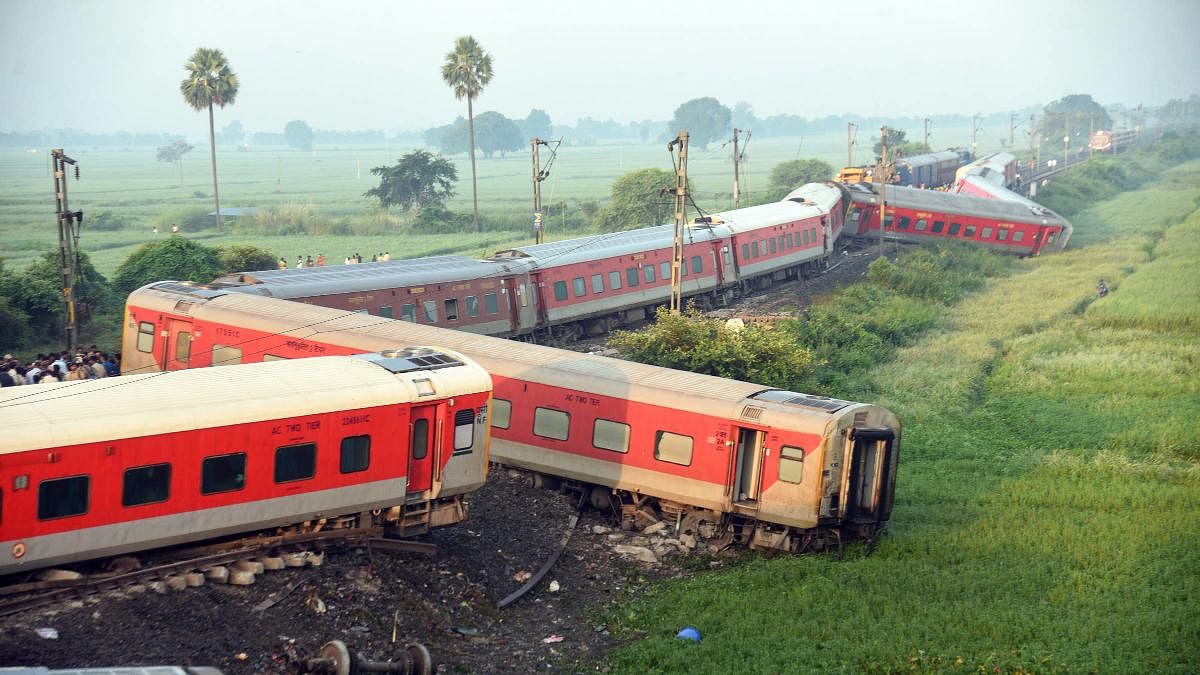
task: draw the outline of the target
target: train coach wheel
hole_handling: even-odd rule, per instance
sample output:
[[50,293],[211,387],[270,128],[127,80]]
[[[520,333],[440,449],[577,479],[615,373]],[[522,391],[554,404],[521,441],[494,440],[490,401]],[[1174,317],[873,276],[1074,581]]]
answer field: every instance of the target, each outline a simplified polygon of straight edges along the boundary
[[318,658],[331,662],[333,669],[333,675],[350,675],[352,663],[348,649],[344,642],[336,639],[325,644],[318,653]]
[[406,645],[405,650],[411,661],[412,667],[409,672],[415,675],[433,675],[436,669],[431,654],[425,646],[419,643],[410,643]]

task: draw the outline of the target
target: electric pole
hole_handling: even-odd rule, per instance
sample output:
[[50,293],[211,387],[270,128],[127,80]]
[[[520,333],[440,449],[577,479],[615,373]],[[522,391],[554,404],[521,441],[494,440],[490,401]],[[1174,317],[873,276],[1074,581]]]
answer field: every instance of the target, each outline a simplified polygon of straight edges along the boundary
[[75,160],[65,155],[63,149],[52,149],[51,156],[58,228],[60,273],[62,277],[62,290],[64,302],[64,334],[67,351],[73,351],[76,345],[77,335],[76,308],[74,290],[78,264],[78,239],[83,217],[82,211],[70,212],[68,206],[66,164],[75,165],[75,179],[79,179],[79,168]]
[[1069,114],[1064,111],[1064,135],[1063,139],[1064,145],[1064,169],[1068,163],[1069,165]]
[[972,159],[977,159],[977,143],[978,127],[977,122],[981,116],[977,114],[972,117],[972,134],[971,153]]
[[927,117],[923,119],[924,123],[924,143],[928,151],[932,150],[929,144],[930,133],[931,119]]
[[[671,289],[670,312],[677,315],[682,311],[682,278],[681,269],[683,254],[683,234],[685,222],[687,197],[687,159],[688,131],[682,131],[667,145],[668,149],[673,155],[673,162],[676,167],[676,183],[674,192],[675,216],[673,248],[671,270]],[[678,158],[673,154],[678,147]]]
[[880,183],[879,193],[880,197],[880,257],[884,257],[884,237],[886,218],[886,210],[887,206],[886,195],[886,187],[890,177],[887,161],[888,141],[887,135],[888,129],[886,125],[881,127],[881,154],[879,167],[877,173]]
[[541,191],[540,184],[546,177],[548,173],[541,170],[540,164],[539,145],[549,145],[547,141],[534,137],[531,138],[532,160],[533,206],[533,225],[535,237],[535,244],[543,243],[544,239],[543,217],[541,205]]
[[1009,148],[1015,151],[1015,113],[1010,113],[1010,129]]
[[847,167],[853,166],[852,155],[852,141],[853,143],[852,131],[856,126],[854,123],[847,123]]
[[738,137],[740,129],[734,127],[733,132],[733,150],[734,172],[733,194],[734,208],[740,208],[740,183],[739,162],[740,158],[739,154]]
[[1089,157],[1093,156],[1094,150],[1092,147],[1091,139],[1095,132],[1094,129],[1094,115],[1089,112],[1089,135],[1088,139]]

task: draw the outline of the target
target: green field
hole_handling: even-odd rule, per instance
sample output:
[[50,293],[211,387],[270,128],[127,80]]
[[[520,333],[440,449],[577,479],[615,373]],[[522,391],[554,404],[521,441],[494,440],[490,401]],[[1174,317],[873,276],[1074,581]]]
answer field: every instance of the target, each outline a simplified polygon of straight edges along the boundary
[[[399,220],[374,213],[363,193],[379,183],[369,169],[393,162],[410,147],[318,148],[311,152],[272,149],[241,152],[222,147],[217,150],[222,208],[304,205],[320,220],[348,219],[384,223],[377,235],[313,237],[218,234],[206,223],[184,236],[202,237],[207,245],[247,243],[267,248],[291,261],[298,255],[323,253],[337,260],[356,251],[366,256],[387,250],[394,258],[453,252],[478,255],[525,239],[531,210],[530,159],[526,151],[478,161],[481,218],[492,232],[486,238],[458,237],[448,251],[445,241],[407,233]],[[69,181],[70,208],[86,211],[81,248],[90,253],[97,269],[108,276],[139,245],[154,238],[151,229],[157,223],[165,233],[171,224],[213,210],[212,186],[207,147],[200,144],[184,158],[182,184],[177,166],[156,161],[154,148],[115,150],[65,148],[80,163],[82,179]],[[32,150],[0,149],[0,253],[10,268],[21,269],[40,253],[55,246],[57,234],[47,148]],[[671,159],[663,144],[563,146],[543,187],[543,203],[567,205],[561,215],[546,220],[548,239],[579,235],[577,230],[568,233],[565,216],[580,214],[580,202],[608,200],[613,180],[628,171],[650,167],[671,169]],[[742,190],[751,194],[766,190],[769,172],[778,162],[816,156],[837,168],[845,164],[845,136],[832,134],[818,137],[751,139],[742,169]],[[689,155],[689,175],[696,189],[695,202],[705,211],[732,208],[732,149],[716,142],[706,149],[693,145]],[[453,157],[459,172],[456,197],[447,205],[456,212],[471,213],[470,164],[465,154]],[[101,232],[89,229],[87,216],[108,212],[127,223],[121,230]],[[936,147],[968,144],[970,129],[945,129],[931,138]],[[870,160],[869,133],[861,135],[854,162]],[[982,142],[980,152],[995,149]]]
[[[1195,282],[1200,263],[1200,161],[1179,166],[1145,189],[1098,205],[1077,224],[1077,237],[1091,245],[1031,261],[946,312],[942,326],[868,375],[872,400],[892,408],[905,423],[895,509],[888,534],[872,554],[854,546],[843,555],[749,556],[734,568],[663,583],[602,613],[610,628],[635,640],[609,656],[617,672],[1198,672],[1200,664],[1200,432],[1200,297]],[[673,638],[686,625],[698,626],[705,638],[698,646]],[[1098,301],[1094,286],[1102,275],[1114,291]]]

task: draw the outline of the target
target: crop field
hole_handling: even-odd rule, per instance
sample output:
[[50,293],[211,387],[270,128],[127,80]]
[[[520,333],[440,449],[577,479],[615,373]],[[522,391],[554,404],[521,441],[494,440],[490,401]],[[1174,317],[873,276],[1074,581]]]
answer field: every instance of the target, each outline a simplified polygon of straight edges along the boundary
[[[390,252],[394,258],[453,252],[475,255],[530,238],[526,233],[531,213],[530,158],[525,151],[478,161],[480,211],[489,232],[484,237],[452,236],[449,250],[443,237],[405,233],[404,228],[385,227],[378,234],[306,237],[219,233],[197,215],[213,211],[211,172],[207,146],[199,144],[183,160],[182,179],[177,165],[156,161],[154,147],[120,150],[65,148],[80,163],[81,179],[69,179],[69,207],[86,212],[81,249],[88,252],[98,270],[108,276],[137,246],[152,239],[155,224],[163,232],[190,217],[204,223],[183,235],[204,238],[206,244],[254,244],[294,261],[295,255],[324,253],[337,261],[349,253]],[[311,152],[276,149],[235,150],[218,147],[221,208],[305,205],[318,220],[373,219],[372,203],[362,194],[379,183],[370,168],[395,162],[409,147],[319,147]],[[57,234],[47,148],[20,150],[0,148],[0,254],[8,267],[18,269],[55,245]],[[543,204],[566,203],[565,213],[579,210],[580,201],[607,202],[613,180],[628,171],[651,167],[671,169],[671,158],[662,143],[561,147],[543,188]],[[831,134],[814,137],[751,139],[742,168],[742,190],[751,194],[766,190],[770,170],[779,162],[800,158],[821,158],[836,168],[845,165],[845,135]],[[689,176],[696,189],[695,202],[705,211],[732,208],[732,148],[715,142],[706,149],[693,144],[689,154]],[[471,211],[470,163],[466,155],[455,155],[459,178],[449,209],[463,214]],[[970,129],[948,129],[936,131],[930,141],[937,147],[969,144]],[[122,225],[113,231],[89,230],[89,218],[107,212]],[[563,216],[546,220],[548,240],[568,236]],[[870,133],[860,133],[854,162],[870,161]],[[980,153],[995,148],[981,141]],[[542,150],[543,166],[550,156]]]
[[[940,327],[868,375],[864,388],[872,400],[892,408],[905,423],[895,509],[888,533],[870,555],[857,545],[843,555],[749,556],[738,567],[667,583],[603,617],[618,634],[645,635],[612,655],[613,669],[623,672],[1196,672],[1200,665],[1200,574],[1194,553],[1200,548],[1200,401],[1200,300],[1195,289],[1195,270],[1200,267],[1199,161],[1171,170],[1145,189],[1098,205],[1078,234],[1092,245],[1026,262],[947,312]],[[675,640],[674,633],[687,624],[699,627],[705,639],[698,645]],[[1103,276],[1115,289],[1099,300],[1094,286]],[[1146,214],[1134,205],[1154,204]]]

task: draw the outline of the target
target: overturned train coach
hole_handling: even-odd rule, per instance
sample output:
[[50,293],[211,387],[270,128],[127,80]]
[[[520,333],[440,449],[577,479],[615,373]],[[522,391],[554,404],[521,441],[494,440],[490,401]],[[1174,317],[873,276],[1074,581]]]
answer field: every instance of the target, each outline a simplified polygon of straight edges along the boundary
[[[532,338],[542,342],[605,332],[614,327],[645,319],[655,307],[671,301],[673,226],[657,226],[508,249],[482,260],[459,256],[441,256],[349,265],[238,273],[221,277],[213,283],[232,292],[285,299],[489,335]],[[714,214],[687,225],[680,276],[683,297],[705,308],[726,304],[742,293],[816,273],[825,267],[842,228],[841,193],[831,185],[808,183],[777,202]]]
[[357,313],[163,281],[135,291],[127,301],[123,369],[139,372],[372,351],[399,341],[439,344],[471,358],[490,372],[495,386],[490,410],[492,459],[586,490],[595,506],[610,508],[627,522],[650,501],[675,525],[706,537],[722,537],[751,546],[796,551],[826,547],[848,538],[873,536],[886,522],[892,509],[900,435],[898,418],[880,406],[805,395],[753,384]]
[[[465,518],[464,495],[483,485],[488,467],[486,413],[491,384],[489,374],[461,354],[430,348],[395,349],[393,342],[381,353],[252,364],[244,368],[212,368],[0,389],[0,414],[6,421],[0,447],[0,575],[262,530],[302,532],[353,527],[382,527],[398,535],[415,534]],[[180,339],[179,323],[162,323],[162,330],[173,331],[172,357],[189,354],[190,342]],[[162,348],[169,341],[134,329],[133,353],[150,344]],[[195,328],[197,342],[208,340]]]

